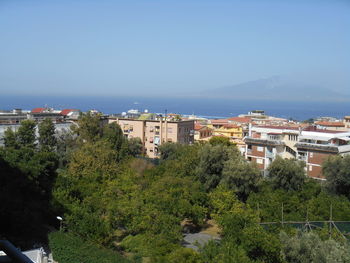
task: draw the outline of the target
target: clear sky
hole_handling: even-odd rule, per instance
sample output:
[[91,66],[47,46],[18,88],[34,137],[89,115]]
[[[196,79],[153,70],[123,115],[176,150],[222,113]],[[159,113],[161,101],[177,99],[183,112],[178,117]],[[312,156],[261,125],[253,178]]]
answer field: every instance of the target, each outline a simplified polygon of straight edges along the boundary
[[322,83],[331,89],[338,91],[350,90],[350,0],[279,0],[246,0],[242,1],[198,0],[142,0],[138,1],[70,0],[45,1],[33,0],[0,0],[0,94],[39,94],[50,95],[63,94],[104,95],[110,96],[132,94],[146,95],[181,94],[230,85],[277,75],[291,75]]

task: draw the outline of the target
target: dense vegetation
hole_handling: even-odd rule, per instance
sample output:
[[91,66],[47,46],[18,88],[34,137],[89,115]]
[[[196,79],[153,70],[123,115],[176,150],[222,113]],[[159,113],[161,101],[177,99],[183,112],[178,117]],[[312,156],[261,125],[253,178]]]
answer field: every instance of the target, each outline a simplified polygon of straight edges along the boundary
[[[47,119],[39,125],[38,136],[35,132],[35,123],[25,120],[17,132],[8,129],[5,138],[5,147],[0,148],[0,214],[3,222],[0,226],[0,234],[22,247],[29,247],[38,242],[49,243],[59,262],[154,262],[346,262],[350,262],[348,242],[336,231],[331,231],[326,224],[311,233],[299,230],[291,225],[278,223],[266,226],[258,223],[265,222],[281,222],[283,208],[283,221],[329,221],[332,206],[332,220],[350,221],[349,178],[350,157],[333,157],[325,163],[324,172],[329,181],[323,185],[306,177],[303,163],[278,158],[270,165],[268,177],[264,179],[256,166],[244,160],[236,147],[224,138],[214,138],[207,143],[188,146],[168,143],[161,145],[160,161],[156,164],[141,155],[142,145],[138,139],[127,140],[117,124],[102,125],[98,117],[87,114],[81,117],[77,126],[73,126],[72,131],[55,137],[53,124]],[[211,241],[197,251],[182,246],[183,231],[199,231],[206,226],[208,220],[217,224],[221,241]],[[56,215],[63,217],[61,232],[47,234],[54,228],[60,228]]]

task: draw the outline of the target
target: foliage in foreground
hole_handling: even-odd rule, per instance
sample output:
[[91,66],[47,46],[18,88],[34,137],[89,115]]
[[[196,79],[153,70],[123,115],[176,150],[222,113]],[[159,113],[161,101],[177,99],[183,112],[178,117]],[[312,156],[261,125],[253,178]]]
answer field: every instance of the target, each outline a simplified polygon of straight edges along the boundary
[[122,263],[133,262],[124,258],[117,252],[113,251],[109,249],[101,248],[90,242],[87,242],[78,237],[71,234],[58,231],[59,232],[53,232],[49,234],[49,245],[52,251],[54,259],[60,263]]

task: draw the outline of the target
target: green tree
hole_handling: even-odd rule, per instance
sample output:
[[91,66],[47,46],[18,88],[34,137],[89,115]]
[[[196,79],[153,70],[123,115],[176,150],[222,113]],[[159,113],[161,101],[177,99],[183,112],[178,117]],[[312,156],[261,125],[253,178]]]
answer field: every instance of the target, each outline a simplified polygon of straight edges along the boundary
[[166,262],[173,263],[203,263],[200,254],[189,248],[179,248],[179,249],[172,251],[166,258]]
[[74,132],[78,135],[78,139],[81,141],[86,142],[95,142],[101,138],[102,132],[102,125],[100,119],[100,115],[93,115],[89,112],[85,114],[82,114],[79,118],[77,125],[72,127]]
[[18,147],[18,140],[16,132],[13,131],[12,128],[9,127],[5,132],[4,135],[4,144],[6,148],[13,148],[17,149]]
[[122,130],[119,125],[115,122],[109,124],[104,126],[102,132],[102,138],[109,142],[114,150],[119,151],[122,147],[123,144],[126,143],[127,139],[124,135]]
[[310,232],[303,232],[299,231],[296,235],[290,237],[284,232],[280,232],[280,239],[282,243],[282,255],[286,262],[295,263],[321,263],[346,262],[350,262],[350,250],[348,244],[344,244],[338,243],[332,239],[323,241],[320,238],[317,234]]
[[214,146],[217,145],[232,146],[234,145],[230,140],[229,138],[221,136],[214,136],[209,139],[209,143]]
[[350,198],[350,156],[346,155],[347,156],[333,156],[326,160],[323,165],[322,172],[325,177],[326,177],[327,181],[327,187],[330,192],[340,195],[344,195]]
[[70,163],[68,169],[70,176],[81,178],[86,176],[87,177],[94,177],[97,182],[101,178],[110,178],[117,174],[118,166],[116,161],[116,157],[117,153],[111,148],[109,144],[103,141],[99,141],[95,143],[85,143],[77,150],[72,154]]
[[199,162],[196,171],[198,177],[208,191],[214,188],[219,184],[223,177],[222,173],[224,166],[225,162],[230,159],[234,159],[239,158],[239,153],[236,147],[232,146],[226,146],[222,144],[213,145],[209,144],[205,144],[199,151]]
[[250,163],[249,163],[241,158],[234,159],[230,159],[225,162],[223,170],[223,176],[222,183],[226,184],[230,188],[234,190],[242,201],[246,200],[251,192],[257,192],[259,184],[261,180],[261,174],[258,168]]
[[306,177],[305,170],[304,171],[305,163],[291,159],[284,159],[278,156],[271,164],[268,169],[269,175],[275,188],[280,188],[284,189],[288,191],[295,190],[300,190],[303,185],[304,185]]
[[128,151],[131,156],[136,157],[142,154],[143,150],[143,145],[141,139],[136,137],[137,138],[133,138],[129,139],[128,144]]
[[35,131],[36,125],[34,121],[30,120],[26,120],[22,121],[17,133],[18,142],[21,147],[25,146],[26,147],[35,147],[35,143],[36,139]]
[[57,140],[55,136],[55,127],[51,119],[46,118],[38,125],[39,139],[38,137],[40,147],[45,150],[54,150],[57,144]]
[[178,156],[178,154],[183,146],[182,144],[169,142],[162,144],[159,148],[160,154],[160,158],[161,160],[176,159]]

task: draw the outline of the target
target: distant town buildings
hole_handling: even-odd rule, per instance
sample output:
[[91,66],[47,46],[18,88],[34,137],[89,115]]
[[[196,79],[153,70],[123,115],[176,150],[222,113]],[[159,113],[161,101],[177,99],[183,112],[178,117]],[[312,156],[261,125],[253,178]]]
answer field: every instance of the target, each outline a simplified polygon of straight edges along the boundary
[[[3,140],[5,131],[10,127],[13,131],[17,131],[20,125],[21,121],[26,120],[33,120],[38,123],[42,121],[47,118],[52,120],[55,126],[56,131],[57,135],[70,130],[70,126],[77,120],[80,114],[80,110],[74,109],[55,110],[51,108],[35,108],[29,111],[30,110],[15,109],[11,111],[0,111],[0,146],[4,144]],[[36,131],[38,134],[38,130],[36,127]]]
[[[110,115],[103,115],[95,110],[91,110],[89,114],[99,114],[102,125],[114,122],[119,124],[124,134],[128,139],[139,138],[142,142],[144,154],[151,158],[158,158],[160,154],[159,147],[163,144],[169,142],[185,144],[192,144],[196,141],[204,142],[215,136],[225,137],[235,144],[248,161],[255,163],[262,172],[266,175],[269,165],[279,156],[286,159],[294,158],[305,162],[307,175],[317,179],[325,179],[322,175],[322,164],[329,156],[350,154],[350,116],[345,116],[343,120],[330,117],[321,117],[315,120],[311,119],[304,123],[266,115],[264,111],[258,110],[228,118],[216,119],[209,119],[192,115],[187,116],[171,113],[159,114],[133,109],[126,112]],[[79,109],[69,109],[57,110],[46,107],[29,110],[15,109],[11,111],[0,111],[0,145],[2,145],[5,130],[11,128],[16,131],[23,120],[30,119],[38,123],[47,117],[55,123],[57,133],[63,132],[70,129],[70,125],[78,120],[81,113]]]

